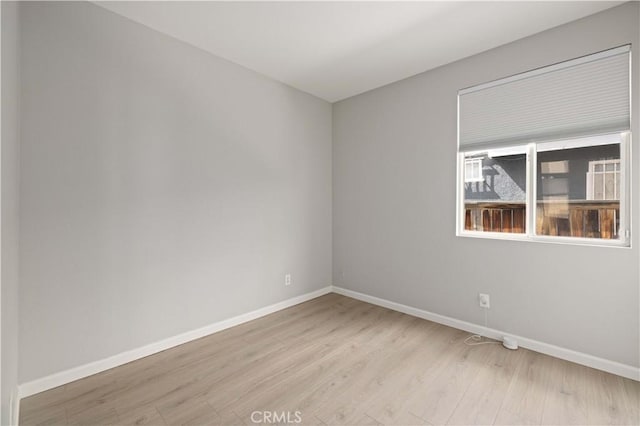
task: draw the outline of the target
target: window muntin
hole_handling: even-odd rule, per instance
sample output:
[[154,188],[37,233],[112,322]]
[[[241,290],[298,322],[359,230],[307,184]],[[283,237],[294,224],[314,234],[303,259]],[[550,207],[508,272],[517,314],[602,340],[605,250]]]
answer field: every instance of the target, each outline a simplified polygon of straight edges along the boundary
[[[613,134],[550,142],[531,143],[526,145],[501,147],[480,152],[460,153],[461,170],[460,183],[459,235],[496,237],[606,245],[629,245],[628,218],[628,158],[629,132]],[[506,195],[500,183],[500,173],[508,169],[503,166],[505,160],[513,160],[518,166],[509,170],[511,179],[518,182],[525,195],[518,196]],[[482,157],[484,168],[484,181],[472,183],[464,181],[465,170],[463,166],[466,159]],[[513,219],[513,208],[522,209],[523,215]],[[507,208],[512,210],[508,214],[505,227],[504,212]],[[486,197],[486,193],[497,195],[492,199]],[[514,226],[522,223],[522,228]]]

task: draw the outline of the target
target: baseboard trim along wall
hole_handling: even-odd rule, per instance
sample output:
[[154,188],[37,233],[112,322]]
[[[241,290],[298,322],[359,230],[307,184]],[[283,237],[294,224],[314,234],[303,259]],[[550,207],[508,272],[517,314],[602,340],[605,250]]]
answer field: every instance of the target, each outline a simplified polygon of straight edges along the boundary
[[481,333],[485,336],[493,339],[502,340],[503,336],[507,335],[516,339],[519,346],[548,355],[638,381],[640,381],[640,368],[627,365],[568,349],[490,328],[486,328],[482,326],[398,303],[339,287],[332,286],[333,292],[362,301],[424,319],[472,333]]
[[500,340],[505,334],[515,338],[520,346],[545,354],[635,380],[640,382],[640,369],[627,365],[538,341],[519,336],[449,317],[336,286],[329,286],[318,290],[295,297],[194,330],[100,360],[57,373],[19,385],[17,398],[12,401],[15,405],[13,412],[17,425],[19,403],[20,399],[81,379],[191,341],[270,314],[332,292],[441,324],[472,333],[482,333],[487,337]]
[[328,286],[321,289],[285,300],[262,308],[205,326],[201,328],[183,333],[151,344],[106,358],[57,373],[19,385],[18,400],[101,372],[171,348],[209,335],[247,322],[290,307],[332,292],[332,287]]

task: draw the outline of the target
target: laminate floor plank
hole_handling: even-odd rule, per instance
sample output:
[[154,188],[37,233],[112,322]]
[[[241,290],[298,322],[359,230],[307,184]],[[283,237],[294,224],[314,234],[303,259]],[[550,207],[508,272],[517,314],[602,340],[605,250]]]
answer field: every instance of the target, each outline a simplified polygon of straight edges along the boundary
[[494,425],[538,425],[542,423],[542,419],[546,397],[550,387],[551,376],[554,371],[553,364],[554,358],[530,351],[525,351],[524,359],[518,366],[496,419]]
[[335,391],[341,393],[342,397],[333,398],[318,409],[318,416],[327,424],[351,424],[366,414],[369,408],[377,405],[392,395],[386,395],[398,388],[401,383],[405,365],[414,365],[421,361],[420,349],[427,345],[433,328],[425,326],[423,322],[414,318],[401,332],[395,333],[389,343],[383,344],[370,353],[367,368]]
[[154,404],[148,404],[150,405],[139,407],[135,410],[124,413],[120,412],[116,408],[119,418],[121,426],[131,426],[154,425],[164,426],[166,424]]
[[166,423],[172,425],[177,425],[206,424],[217,425],[221,424],[221,416],[204,400],[197,397],[185,396],[184,398],[163,403],[156,406],[158,411]]
[[335,372],[347,365],[350,372],[354,372],[364,368],[367,353],[362,346],[354,343],[351,343],[332,348],[321,361],[313,365],[300,366],[296,371],[291,371],[287,374],[270,381],[264,381],[256,385],[255,392],[248,393],[244,398],[234,398],[233,402],[228,399],[217,399],[211,403],[216,407],[223,406],[236,412],[246,422],[253,411],[275,410],[300,411],[304,414],[304,418],[314,417],[312,406],[325,398],[330,398],[334,396],[333,389],[336,383]]
[[399,386],[395,387],[391,393],[384,395],[376,406],[369,408],[367,414],[384,424],[402,424],[402,419],[412,415],[409,411],[409,407],[413,402],[413,397],[419,393],[427,391],[430,379],[446,360],[446,355],[455,347],[459,346],[466,333],[447,327],[437,325],[428,343],[419,350],[419,361],[406,371]]
[[559,422],[565,425],[588,425],[588,407],[589,399],[587,395],[589,385],[588,382],[588,369],[575,364],[567,364],[561,360],[553,358],[550,378],[544,405],[543,414],[541,423],[545,425],[552,424]]
[[517,367],[524,357],[525,351],[494,350],[492,349],[487,363],[481,368],[458,404],[455,410],[446,423],[450,425],[462,425],[477,424],[488,425],[493,424],[505,398]]
[[22,400],[20,420],[21,425],[141,425],[174,426],[285,424],[300,412],[302,425],[320,426],[343,425],[489,425],[538,424],[559,425],[640,425],[640,383],[634,381],[523,349],[510,351],[497,344],[469,346],[464,343],[468,333],[339,295],[329,294],[318,298]]
[[640,388],[639,383],[633,380],[612,375],[602,372],[599,373],[609,376],[607,382],[610,382],[615,379],[621,382],[622,386],[621,390],[616,392],[614,387],[608,387],[608,391],[611,391],[612,395],[608,399],[611,403],[608,408],[608,411],[615,411],[621,413],[620,417],[624,419],[624,423],[629,424],[633,424],[633,421],[640,425]]
[[[378,332],[377,336],[372,330],[365,330],[356,326],[355,328],[361,330],[356,339],[345,339],[340,347],[336,347],[337,351],[326,357],[319,363],[318,368],[302,370],[304,374],[297,373],[291,377],[286,386],[274,391],[267,390],[261,393],[268,394],[272,401],[278,400],[282,402],[284,406],[293,406],[297,407],[306,413],[313,413],[320,410],[321,405],[335,399],[340,389],[368,366],[373,352],[380,352],[380,347],[371,344],[372,338],[384,346],[391,347],[397,338],[385,333]],[[375,319],[381,321],[390,321],[386,329],[391,329],[401,332],[412,325],[417,326],[420,321],[405,315],[397,314]],[[245,400],[245,407],[250,408],[254,402]],[[361,338],[369,333],[373,333],[366,338]]]
[[424,380],[422,388],[411,397],[408,407],[409,412],[433,424],[445,424],[451,416],[474,379],[479,373],[489,355],[491,349],[489,345],[473,346],[468,346],[462,342],[452,348],[441,358],[444,362],[438,368],[433,370]]

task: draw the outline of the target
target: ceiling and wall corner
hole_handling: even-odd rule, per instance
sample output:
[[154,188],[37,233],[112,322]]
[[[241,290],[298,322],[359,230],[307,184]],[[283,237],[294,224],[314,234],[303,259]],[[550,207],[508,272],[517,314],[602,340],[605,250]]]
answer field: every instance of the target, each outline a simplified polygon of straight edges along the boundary
[[618,5],[620,1],[502,2],[212,2],[201,1],[98,1],[99,5],[132,20],[191,44],[218,56],[328,101],[335,102],[481,52]]

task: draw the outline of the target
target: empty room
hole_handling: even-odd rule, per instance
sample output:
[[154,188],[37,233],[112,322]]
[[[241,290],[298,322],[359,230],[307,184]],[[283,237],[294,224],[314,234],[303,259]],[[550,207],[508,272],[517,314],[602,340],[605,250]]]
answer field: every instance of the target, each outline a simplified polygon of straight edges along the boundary
[[640,1],[359,1],[1,1],[0,416],[0,426],[92,425],[640,425]]

